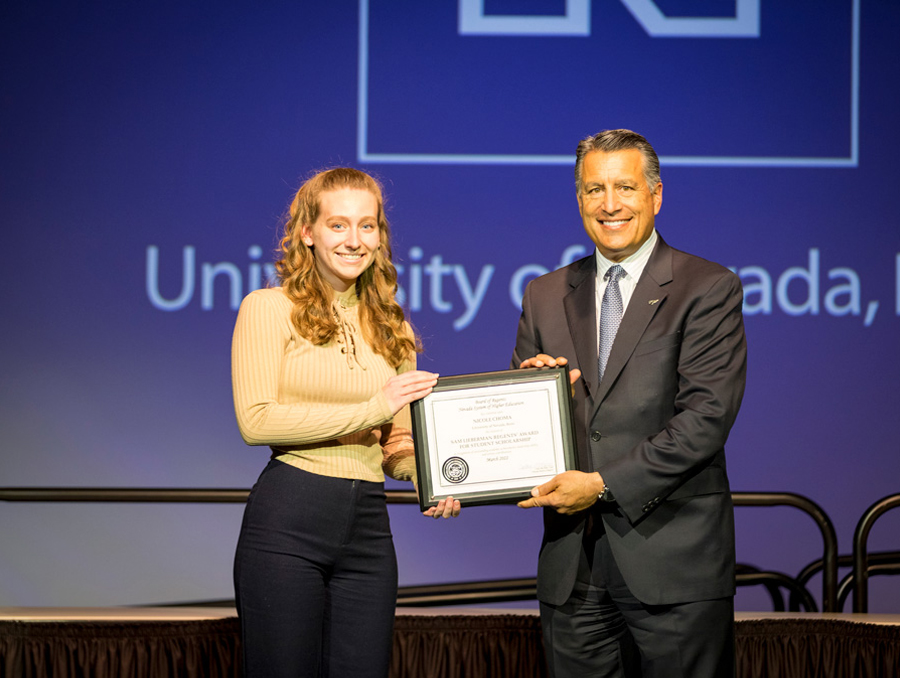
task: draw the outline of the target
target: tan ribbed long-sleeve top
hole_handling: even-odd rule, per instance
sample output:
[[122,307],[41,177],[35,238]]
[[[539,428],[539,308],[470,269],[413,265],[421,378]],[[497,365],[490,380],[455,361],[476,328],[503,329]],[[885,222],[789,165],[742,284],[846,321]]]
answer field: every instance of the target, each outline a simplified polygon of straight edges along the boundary
[[400,480],[416,478],[409,408],[404,408],[393,419],[382,388],[391,376],[415,368],[414,359],[395,370],[365,342],[360,328],[358,299],[353,288],[342,294],[335,293],[333,307],[342,328],[338,339],[318,347],[299,335],[291,319],[292,300],[278,287],[252,291],[241,304],[234,332],[232,348],[232,380],[237,423],[243,438],[248,445],[270,445],[274,458],[310,472],[327,476],[383,482],[385,473]]

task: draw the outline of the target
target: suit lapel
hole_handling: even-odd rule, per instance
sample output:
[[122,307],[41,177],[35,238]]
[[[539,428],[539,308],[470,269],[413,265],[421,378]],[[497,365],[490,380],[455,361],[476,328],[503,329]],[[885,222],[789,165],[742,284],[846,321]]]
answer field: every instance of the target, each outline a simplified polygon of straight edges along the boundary
[[588,393],[593,394],[597,388],[598,376],[598,350],[596,330],[597,326],[595,296],[596,262],[595,255],[582,259],[582,264],[572,275],[570,282],[572,289],[563,300],[565,312],[570,333],[575,349],[577,361],[587,386]]
[[595,393],[594,402],[596,408],[602,402],[623,369],[652,319],[664,303],[666,295],[663,286],[672,281],[672,259],[670,247],[658,236],[659,240],[647,263],[631,297],[614,341],[602,382]]

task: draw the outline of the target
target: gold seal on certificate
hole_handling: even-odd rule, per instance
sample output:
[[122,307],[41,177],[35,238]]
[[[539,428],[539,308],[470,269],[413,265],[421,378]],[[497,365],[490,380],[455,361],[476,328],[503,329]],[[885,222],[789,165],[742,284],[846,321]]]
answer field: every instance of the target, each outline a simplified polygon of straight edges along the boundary
[[420,501],[422,511],[451,495],[467,506],[499,503],[514,503],[528,497],[532,488],[575,466],[575,440],[568,367],[532,368],[442,377],[429,395],[411,404]]

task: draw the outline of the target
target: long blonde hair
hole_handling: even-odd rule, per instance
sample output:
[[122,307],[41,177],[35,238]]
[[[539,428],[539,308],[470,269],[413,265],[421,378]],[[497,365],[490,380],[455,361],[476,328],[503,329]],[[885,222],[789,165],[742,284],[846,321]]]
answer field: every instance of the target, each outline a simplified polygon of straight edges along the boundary
[[360,301],[360,318],[362,334],[375,352],[382,356],[395,368],[421,350],[418,340],[404,316],[402,309],[395,299],[397,273],[392,261],[389,226],[385,214],[381,186],[372,176],[354,168],[338,167],[317,173],[303,184],[292,201],[280,246],[282,257],[274,264],[284,290],[293,302],[292,321],[301,336],[316,345],[323,345],[337,338],[340,328],[332,309],[333,289],[319,274],[313,250],[302,241],[301,232],[303,225],[311,226],[319,217],[322,193],[343,188],[367,190],[375,196],[378,210],[377,217],[380,240],[373,262],[356,281],[356,291]]

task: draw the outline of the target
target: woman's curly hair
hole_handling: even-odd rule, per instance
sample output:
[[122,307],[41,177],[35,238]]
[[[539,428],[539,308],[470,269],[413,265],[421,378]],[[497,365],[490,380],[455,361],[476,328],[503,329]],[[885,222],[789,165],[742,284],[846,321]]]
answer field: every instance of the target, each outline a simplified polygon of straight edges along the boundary
[[377,217],[380,239],[373,262],[356,280],[356,291],[360,301],[360,319],[363,335],[374,351],[384,357],[395,368],[421,350],[418,340],[404,316],[403,310],[396,301],[397,275],[392,259],[389,225],[385,215],[381,185],[371,176],[357,169],[340,167],[318,172],[302,185],[291,203],[283,237],[280,242],[281,258],[274,264],[283,288],[293,303],[292,320],[300,335],[316,345],[323,345],[335,339],[341,330],[332,310],[333,290],[318,271],[313,250],[302,241],[302,225],[311,226],[319,217],[322,193],[345,188],[367,190],[375,196],[378,210]]

